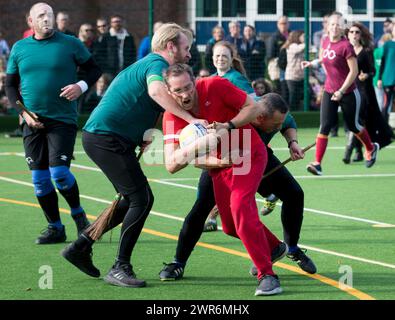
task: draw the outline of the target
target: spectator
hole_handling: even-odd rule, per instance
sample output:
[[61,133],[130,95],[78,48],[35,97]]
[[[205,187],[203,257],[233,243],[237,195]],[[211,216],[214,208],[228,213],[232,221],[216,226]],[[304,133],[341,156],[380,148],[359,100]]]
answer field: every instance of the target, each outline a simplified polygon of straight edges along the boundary
[[289,106],[291,111],[297,111],[301,110],[301,101],[303,97],[303,87],[304,71],[302,70],[301,63],[304,59],[304,51],[305,47],[304,38],[304,32],[300,30],[296,31],[292,31],[289,36],[282,48],[286,49],[287,59],[287,63],[285,71],[285,78],[289,93]]
[[0,59],[4,59],[4,61],[7,61],[10,51],[7,41],[5,39],[3,34],[1,30],[0,31]]
[[251,84],[254,90],[256,97],[261,97],[266,94],[272,92],[272,88],[270,82],[263,78],[259,78],[255,80]]
[[95,86],[90,89],[82,101],[81,100],[81,105],[79,107],[79,113],[82,114],[87,114],[91,113],[96,106],[97,106],[104,95],[110,84],[113,78],[111,75],[107,73],[103,73],[96,83]]
[[205,59],[205,67],[209,70],[210,74],[216,73],[216,69],[213,63],[213,58],[212,60],[213,54],[213,48],[216,43],[220,41],[224,40],[225,34],[225,32],[222,26],[216,25],[212,30],[212,38],[207,42],[206,47],[204,61]]
[[313,45],[315,49],[316,49],[318,53],[320,51],[322,39],[327,36],[327,25],[328,19],[330,15],[328,14],[326,14],[323,18],[322,25],[322,29],[318,31],[314,32],[313,37]]
[[264,76],[265,72],[265,62],[266,50],[265,45],[262,41],[257,39],[255,29],[252,25],[245,25],[243,32],[243,39],[240,50],[239,54],[243,60],[247,75],[247,76],[251,81]]
[[373,53],[374,57],[375,68],[376,72],[373,81],[375,91],[378,104],[381,111],[383,112],[384,106],[384,92],[383,88],[378,88],[377,84],[378,80],[379,72],[380,69],[383,52],[383,47],[386,42],[391,40],[392,39],[392,35],[388,33],[384,33],[381,37],[379,41],[379,47],[375,48]]
[[375,46],[378,47],[382,46],[383,44],[382,42],[380,43],[381,36],[387,34],[391,34],[392,32],[393,26],[393,22],[391,18],[387,17],[383,23],[383,34],[379,35],[378,36],[375,41]]
[[383,47],[383,54],[378,77],[377,88],[384,88],[385,101],[384,106],[382,112],[388,123],[390,113],[392,112],[393,99],[395,91],[395,72],[394,74],[395,66],[395,27],[392,30],[392,40],[385,43]]
[[240,21],[234,20],[228,23],[229,34],[225,37],[225,40],[229,42],[235,46],[238,53],[239,54],[240,54],[240,50],[242,43],[243,39],[241,33]]
[[80,26],[78,37],[82,43],[86,46],[89,51],[92,52],[94,37],[94,29],[92,25],[88,23],[85,23]]
[[[137,60],[139,60],[146,56],[147,54],[151,52],[151,42],[152,36],[148,35],[142,39],[138,50]],[[163,22],[159,21],[157,22],[155,22],[153,26],[153,33],[154,35],[155,31],[159,29],[159,27],[163,25]]]
[[56,18],[57,30],[67,35],[71,35],[72,36],[77,37],[76,34],[68,29],[69,23],[69,17],[68,13],[61,11],[57,14]]
[[117,38],[110,35],[109,30],[108,21],[104,18],[99,18],[96,22],[97,32],[97,36],[93,43],[92,54],[95,60],[103,72],[111,74],[114,77],[118,69],[118,61]]
[[269,64],[271,63],[275,65],[277,64],[277,68],[279,69],[279,77],[277,82],[277,79],[270,79],[274,80],[273,84],[275,92],[280,92],[283,98],[288,102],[288,90],[285,79],[285,66],[282,64],[282,68],[275,59],[280,57],[280,50],[283,45],[287,39],[290,31],[288,17],[286,16],[281,16],[277,22],[277,31],[271,35],[268,41],[267,55],[268,63]]
[[116,37],[117,41],[117,47],[118,51],[117,60],[117,73],[118,73],[136,61],[136,49],[134,39],[132,35],[128,33],[128,32],[123,26],[124,21],[122,16],[118,15],[113,15],[110,20],[111,26],[109,32],[111,36]]
[[193,34],[193,39],[192,41],[190,50],[191,58],[188,62],[188,65],[191,66],[193,72],[195,77],[196,77],[202,66],[202,64],[201,57],[196,44],[195,36],[194,31],[190,28],[187,29],[191,32],[192,36]]
[[28,11],[25,16],[26,20],[26,22],[29,28],[23,32],[23,37],[22,37],[23,39],[33,35],[34,33],[33,28],[30,22],[29,17],[30,13]]
[[200,68],[198,75],[196,79],[204,78],[205,77],[209,77],[210,75],[210,71],[207,69],[206,68],[202,68],[201,70]]

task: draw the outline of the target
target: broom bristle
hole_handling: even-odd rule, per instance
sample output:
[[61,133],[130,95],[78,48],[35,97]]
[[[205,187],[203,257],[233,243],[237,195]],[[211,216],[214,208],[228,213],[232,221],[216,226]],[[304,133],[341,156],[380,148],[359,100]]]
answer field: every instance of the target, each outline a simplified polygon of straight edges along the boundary
[[90,227],[87,230],[89,237],[95,241],[100,239],[110,222],[112,218],[116,208],[121,198],[121,194],[117,194],[116,198],[112,203],[110,206],[103,210],[103,211]]

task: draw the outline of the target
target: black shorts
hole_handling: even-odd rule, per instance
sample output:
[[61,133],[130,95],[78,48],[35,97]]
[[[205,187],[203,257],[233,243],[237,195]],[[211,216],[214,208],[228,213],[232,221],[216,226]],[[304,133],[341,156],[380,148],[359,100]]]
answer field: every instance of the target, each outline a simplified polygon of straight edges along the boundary
[[137,159],[135,151],[136,147],[137,146],[117,136],[109,135],[95,134],[83,131],[82,136],[82,140],[83,146],[87,154],[103,172],[112,183],[117,192],[119,192],[123,195],[129,195],[139,190],[149,183],[146,178]]
[[44,170],[49,168],[47,167],[64,166],[70,167],[70,163],[72,158],[75,142],[77,130],[77,126],[73,124],[69,124],[51,119],[42,119],[40,116],[40,120],[44,125],[44,129],[37,129],[31,128],[24,122],[22,126],[25,154],[25,158],[29,166],[30,170]]

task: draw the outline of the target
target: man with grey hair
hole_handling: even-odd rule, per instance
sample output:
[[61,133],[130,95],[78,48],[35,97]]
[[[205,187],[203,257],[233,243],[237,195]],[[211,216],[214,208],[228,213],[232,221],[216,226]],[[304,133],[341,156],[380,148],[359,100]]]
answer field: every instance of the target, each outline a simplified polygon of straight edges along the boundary
[[146,285],[144,280],[137,279],[131,264],[131,255],[153,203],[153,195],[147,180],[141,168],[135,153],[136,148],[144,146],[144,133],[154,127],[163,109],[172,113],[188,122],[199,122],[205,125],[206,121],[198,120],[184,110],[171,98],[163,81],[162,71],[175,63],[186,63],[191,58],[189,51],[192,37],[189,31],[173,23],[167,23],[160,27],[154,35],[151,44],[152,52],[145,57],[124,70],[115,78],[99,104],[95,109],[86,123],[82,137],[83,146],[87,154],[97,165],[109,179],[118,193],[123,196],[108,214],[101,214],[90,229],[85,232],[62,252],[63,257],[73,264],[83,272],[93,277],[100,277],[100,272],[93,264],[91,256],[93,242],[106,232],[122,222],[119,247],[114,264],[103,280],[113,285],[125,287],[142,287]]
[[59,11],[57,14],[56,18],[57,30],[61,32],[68,35],[75,36],[76,38],[76,34],[68,29],[69,23],[69,14],[63,11]]
[[242,44],[242,40],[243,40],[241,33],[241,29],[240,22],[236,20],[232,20],[228,25],[229,30],[229,34],[225,37],[225,40],[233,44],[236,48],[238,53],[240,53],[240,49]]

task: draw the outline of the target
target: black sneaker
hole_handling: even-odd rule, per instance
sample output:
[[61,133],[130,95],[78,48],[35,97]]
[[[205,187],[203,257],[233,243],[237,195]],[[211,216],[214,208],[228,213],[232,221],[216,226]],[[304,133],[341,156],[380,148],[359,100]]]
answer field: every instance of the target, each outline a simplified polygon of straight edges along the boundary
[[73,243],[69,244],[61,253],[64,258],[83,272],[92,277],[96,277],[96,278],[100,277],[100,270],[96,268],[93,264],[92,257],[92,249],[93,248],[89,247],[85,250],[78,250]]
[[317,271],[317,269],[315,265],[311,259],[305,254],[306,250],[302,251],[299,247],[296,252],[292,253],[288,253],[287,256],[289,258],[296,262],[297,262],[298,266],[304,271],[311,274],[315,274]]
[[[285,242],[281,242],[277,247],[272,250],[271,257],[271,261],[273,264],[286,256],[288,252],[288,246]],[[250,275],[255,276],[255,278],[258,274],[258,271],[255,265],[252,265],[252,266],[249,271]]]
[[378,152],[380,147],[378,143],[375,142],[374,145],[374,149],[371,151],[370,155],[369,160],[366,160],[365,165],[368,168],[372,167],[375,164],[377,157]]
[[77,228],[77,233],[78,237],[89,225],[90,227],[90,223],[88,220],[84,211],[80,213],[72,216]]
[[63,225],[61,229],[59,229],[53,226],[49,225],[41,234],[42,235],[38,237],[35,242],[37,244],[49,244],[62,243],[66,241],[65,227]]
[[276,275],[272,276],[273,275],[264,275],[266,276],[261,277],[258,282],[258,287],[257,287],[255,292],[255,296],[268,295],[273,295],[278,294],[282,292],[282,288],[281,288],[279,279]]
[[159,276],[161,281],[167,281],[178,280],[182,278],[183,277],[184,269],[180,264],[176,263],[172,263],[168,264],[164,263],[164,268],[160,271]]
[[307,166],[307,171],[313,174],[314,175],[318,175],[318,176],[322,175],[322,169],[320,164],[309,163]]
[[107,283],[117,286],[126,287],[145,287],[147,283],[143,280],[137,279],[131,264],[127,263],[122,264],[117,262],[113,266],[108,273],[103,279]]

